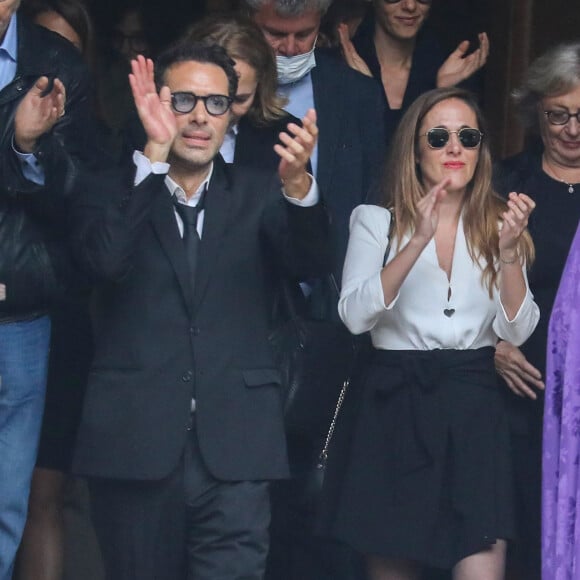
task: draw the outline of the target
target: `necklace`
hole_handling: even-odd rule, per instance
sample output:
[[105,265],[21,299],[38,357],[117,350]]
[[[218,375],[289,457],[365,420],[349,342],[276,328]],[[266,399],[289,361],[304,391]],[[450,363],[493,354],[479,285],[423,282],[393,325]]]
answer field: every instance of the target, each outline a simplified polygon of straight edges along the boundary
[[564,184],[568,186],[568,192],[571,194],[575,193],[574,184],[568,182],[560,177],[555,171],[550,163],[545,160],[544,159],[544,164],[546,168],[549,168],[549,173],[559,181]]

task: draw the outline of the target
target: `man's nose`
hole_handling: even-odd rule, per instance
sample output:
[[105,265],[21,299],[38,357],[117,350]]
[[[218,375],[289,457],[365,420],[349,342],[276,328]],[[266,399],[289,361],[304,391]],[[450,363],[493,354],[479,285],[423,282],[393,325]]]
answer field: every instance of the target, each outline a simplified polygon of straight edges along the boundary
[[189,118],[190,122],[202,123],[206,122],[208,113],[205,106],[205,102],[199,97],[192,111],[191,110],[189,114]]
[[291,57],[299,54],[296,39],[294,35],[286,35],[282,40],[279,45],[278,50],[281,56]]

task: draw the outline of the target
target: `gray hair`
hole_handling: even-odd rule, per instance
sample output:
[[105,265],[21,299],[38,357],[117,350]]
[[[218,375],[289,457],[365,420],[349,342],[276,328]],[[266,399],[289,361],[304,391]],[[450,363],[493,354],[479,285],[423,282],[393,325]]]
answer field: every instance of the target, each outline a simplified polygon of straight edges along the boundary
[[242,2],[251,13],[258,11],[263,7],[271,3],[274,7],[276,13],[282,17],[292,17],[299,16],[310,10],[319,12],[322,14],[326,12],[334,0],[242,0]]
[[572,90],[580,85],[580,42],[558,44],[533,61],[529,67],[522,86],[511,93],[514,101],[519,108],[519,114],[525,127],[539,133],[538,104],[545,97],[561,95]]

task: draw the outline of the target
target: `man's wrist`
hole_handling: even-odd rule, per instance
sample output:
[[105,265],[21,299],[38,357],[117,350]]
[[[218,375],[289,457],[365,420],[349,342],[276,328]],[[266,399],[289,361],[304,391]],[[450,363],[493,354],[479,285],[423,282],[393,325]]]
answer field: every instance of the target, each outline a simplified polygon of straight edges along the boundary
[[13,145],[16,151],[20,153],[27,154],[32,154],[36,150],[37,144],[37,139],[22,139],[15,135]]
[[171,145],[166,145],[148,141],[144,149],[143,153],[149,160],[152,163],[160,162],[165,163],[167,160],[170,151]]
[[306,171],[297,178],[293,179],[281,179],[284,191],[287,196],[298,199],[303,199],[308,193],[312,184],[312,178]]

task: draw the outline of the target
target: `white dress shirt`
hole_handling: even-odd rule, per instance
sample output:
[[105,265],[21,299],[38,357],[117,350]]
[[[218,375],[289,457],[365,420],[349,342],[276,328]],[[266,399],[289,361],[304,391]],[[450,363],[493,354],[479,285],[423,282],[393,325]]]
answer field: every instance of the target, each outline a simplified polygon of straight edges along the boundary
[[223,143],[220,148],[220,153],[222,157],[226,163],[234,163],[236,142],[238,133],[238,125],[234,124],[229,127],[224,137]]
[[[472,349],[495,345],[499,337],[516,345],[522,344],[532,333],[539,319],[539,310],[528,287],[527,277],[524,269],[527,293],[515,317],[510,322],[500,301],[499,290],[495,288],[490,299],[488,290],[482,282],[482,270],[469,256],[462,219],[458,223],[450,280],[438,264],[434,239],[428,243],[404,281],[399,292],[391,304],[385,305],[380,275],[386,248],[391,214],[386,208],[363,204],[354,209],[351,217],[349,243],[343,272],[342,289],[339,305],[339,315],[346,325],[355,335],[369,330],[375,348],[397,350]],[[387,261],[392,260],[399,247],[394,239]],[[411,238],[403,237],[400,246],[404,247]]]

